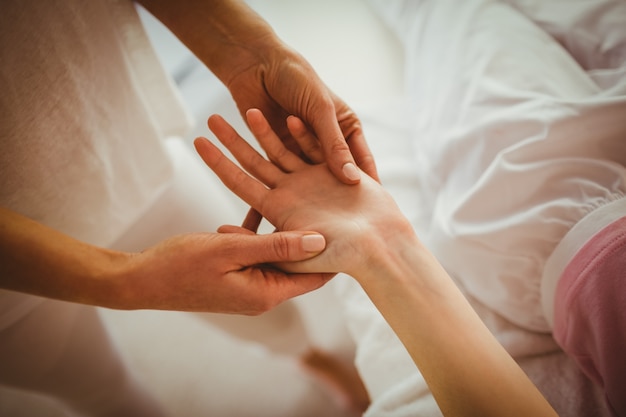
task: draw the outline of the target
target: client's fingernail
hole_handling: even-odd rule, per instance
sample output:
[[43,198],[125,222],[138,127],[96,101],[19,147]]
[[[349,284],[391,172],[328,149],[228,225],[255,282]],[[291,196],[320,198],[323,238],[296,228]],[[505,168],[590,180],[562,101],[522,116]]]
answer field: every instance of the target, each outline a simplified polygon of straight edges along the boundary
[[316,234],[310,234],[302,236],[302,246],[305,251],[313,253],[316,252],[320,252],[324,249],[326,244],[325,239],[322,235]]
[[343,166],[342,170],[345,176],[349,179],[353,181],[357,181],[360,180],[360,175],[359,171],[356,166],[352,163],[347,163]]

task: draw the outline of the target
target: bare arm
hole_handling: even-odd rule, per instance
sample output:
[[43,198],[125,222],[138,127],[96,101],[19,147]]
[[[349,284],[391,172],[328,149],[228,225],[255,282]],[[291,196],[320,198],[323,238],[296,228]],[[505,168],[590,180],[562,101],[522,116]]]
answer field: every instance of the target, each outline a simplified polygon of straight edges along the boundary
[[166,26],[221,80],[228,85],[237,74],[260,61],[265,61],[264,55],[274,48],[284,46],[269,25],[256,13],[242,1],[236,0],[186,0],[182,1],[160,0],[140,0],[139,2]]
[[307,165],[294,155],[286,152],[258,111],[250,111],[247,118],[253,132],[274,164],[266,161],[250,147],[220,117],[212,117],[209,122],[211,129],[256,180],[247,175],[226,158],[217,148],[205,139],[196,140],[196,148],[206,162],[229,188],[261,213],[280,230],[317,230],[327,238],[328,246],[320,256],[297,265],[298,270],[346,272],[358,281],[397,334],[422,373],[441,409],[446,415],[515,416],[555,416],[554,411],[519,367],[491,334],[436,259],[422,244],[392,199],[378,183],[365,176],[358,187],[347,187],[335,180],[324,165]]
[[7,289],[43,296],[92,304],[97,300],[103,301],[115,297],[114,277],[128,260],[128,255],[95,247],[76,240],[0,206],[0,263],[2,269],[0,273],[1,287]]
[[322,237],[316,234],[298,232],[263,236],[203,233],[175,236],[139,253],[128,253],[109,250],[84,243],[4,208],[0,208],[0,288],[68,301],[121,309],[159,309],[250,314],[258,314],[268,310],[286,299],[320,287],[331,278],[330,274],[286,274],[264,266],[268,262],[306,259],[320,253],[325,243]]

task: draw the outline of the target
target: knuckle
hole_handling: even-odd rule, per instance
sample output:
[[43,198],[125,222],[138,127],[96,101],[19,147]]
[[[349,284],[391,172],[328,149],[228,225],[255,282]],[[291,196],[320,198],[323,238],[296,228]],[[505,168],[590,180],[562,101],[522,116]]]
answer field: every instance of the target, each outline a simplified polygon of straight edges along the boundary
[[277,234],[273,236],[272,244],[272,248],[274,253],[278,259],[283,260],[289,260],[292,254],[291,248],[290,241],[285,235]]
[[317,104],[319,109],[323,112],[331,112],[335,115],[335,106],[333,101],[331,97],[326,95],[325,95],[323,96],[322,96]]
[[330,145],[329,150],[331,154],[347,152],[349,152],[349,148],[347,143],[346,142],[343,138],[335,138],[335,139],[331,141]]

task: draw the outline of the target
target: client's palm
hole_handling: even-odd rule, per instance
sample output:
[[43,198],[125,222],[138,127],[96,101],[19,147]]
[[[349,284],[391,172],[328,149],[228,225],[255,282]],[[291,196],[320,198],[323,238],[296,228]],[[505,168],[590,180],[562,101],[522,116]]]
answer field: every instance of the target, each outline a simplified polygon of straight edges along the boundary
[[306,262],[288,266],[292,271],[343,272],[352,273],[366,264],[365,253],[362,249],[367,243],[368,237],[385,233],[394,218],[403,218],[396,215],[397,207],[391,198],[378,183],[365,175],[359,185],[346,185],[338,181],[331,173],[325,164],[309,165],[294,154],[287,151],[259,112],[248,112],[248,123],[272,162],[268,162],[251,147],[221,117],[215,116],[208,120],[210,128],[241,164],[257,181],[250,177],[226,158],[218,149],[205,139],[196,140],[196,148],[205,161],[231,190],[257,210],[279,230],[317,231],[326,237],[328,244],[323,254]]
[[318,165],[308,165],[283,177],[276,185],[274,189],[268,191],[268,196],[258,209],[270,222],[280,230],[317,231],[325,236],[328,244],[323,256],[312,259],[306,263],[296,265],[299,271],[334,272],[352,272],[359,266],[363,264],[365,251],[361,249],[366,242],[367,236],[374,234],[373,220],[384,215],[384,211],[388,206],[384,198],[387,194],[372,192],[372,188],[380,190],[380,186],[367,176],[359,185],[348,186],[341,183],[331,174],[325,163]]

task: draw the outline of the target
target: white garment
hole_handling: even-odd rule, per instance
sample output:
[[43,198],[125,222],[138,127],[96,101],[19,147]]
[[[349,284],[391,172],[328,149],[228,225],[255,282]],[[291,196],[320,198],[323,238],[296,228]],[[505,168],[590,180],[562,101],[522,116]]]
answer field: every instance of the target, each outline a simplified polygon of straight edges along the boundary
[[[102,246],[110,245],[141,215],[168,185],[174,171],[161,140],[165,135],[183,134],[191,124],[149,44],[131,1],[59,1],[4,1],[0,15],[0,141],[2,149],[0,156],[0,204],[33,219],[83,241]],[[0,383],[54,395],[76,411],[103,416],[135,415],[155,416],[162,415],[158,405],[137,386],[111,344],[94,308],[0,290],[0,349],[4,361],[0,375]]]
[[104,246],[116,239],[125,227],[133,222],[158,194],[172,175],[172,168],[161,143],[161,137],[184,134],[189,124],[176,96],[151,49],[131,1],[74,2],[70,1],[46,2],[25,1],[4,2],[0,28],[0,48],[3,65],[0,70],[2,149],[0,164],[2,182],[0,204],[81,240]]
[[[626,197],[626,44],[625,26],[614,23],[626,21],[626,3],[615,1],[596,2],[592,8],[584,2],[516,2],[521,11],[499,1],[465,1],[383,1],[373,2],[405,47],[407,102],[403,112],[386,104],[375,113],[360,113],[365,131],[379,164],[384,186],[390,187],[385,166],[408,167],[398,189],[412,196],[399,203],[422,239],[462,288],[486,324],[562,415],[607,415],[600,394],[554,343],[542,306],[542,281],[545,262],[565,234],[590,212]],[[424,382],[403,347],[359,288],[345,288],[348,320],[358,345],[357,362],[373,400],[368,417],[440,415]],[[395,165],[380,158],[380,149],[399,145],[403,148],[397,152]],[[403,138],[390,142],[401,125]],[[407,141],[411,142],[412,155],[407,155]],[[544,30],[532,21],[536,15]],[[391,126],[392,132],[384,132],[383,125]],[[566,46],[577,46],[572,55]]]
[[[47,2],[29,1],[4,1],[0,15],[0,122],[0,139],[3,151],[0,157],[0,204],[78,239],[94,244],[120,250],[139,251],[173,235],[191,232],[214,232],[219,225],[242,220],[248,207],[231,194],[180,138],[191,123],[168,76],[164,73],[144,33],[131,0],[96,0],[87,2],[64,0]],[[77,413],[97,416],[162,416],[159,405],[137,386],[111,342],[95,308],[0,290],[0,384],[53,396]],[[243,340],[259,342],[276,353],[296,356],[309,348],[311,341],[295,303],[286,302],[270,313],[259,317],[230,316],[206,314],[197,316]]]
[[[117,351],[94,307],[51,300],[42,300],[24,316],[0,332],[0,356],[2,360],[0,371],[0,390],[7,384],[13,389],[21,389],[51,396],[60,403],[54,415],[72,416],[113,417],[131,416],[136,417],[166,417],[159,403],[138,384]],[[27,415],[29,407],[26,403],[17,415]],[[0,403],[0,410],[9,413],[11,409]]]
[[[176,93],[153,52],[131,1],[124,0],[84,1],[4,1],[0,18],[0,140],[2,150],[0,157],[0,204],[33,219],[83,241],[102,246],[110,245],[146,210],[168,184],[173,171],[160,139],[167,136],[184,134],[191,122],[182,107]],[[0,292],[0,329],[26,313],[40,299]]]

